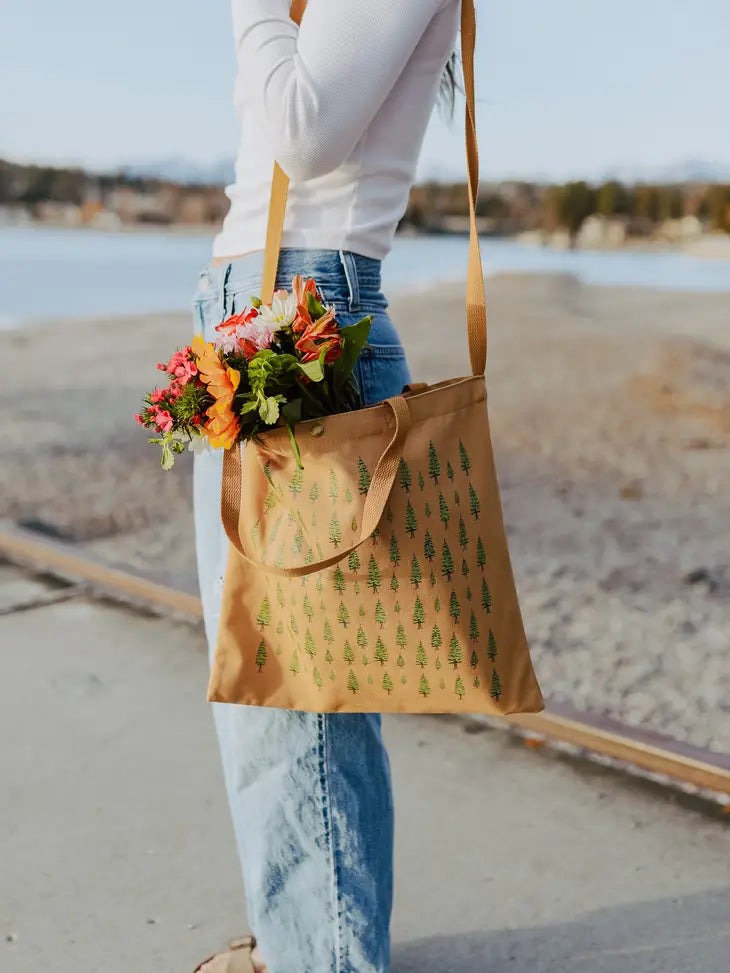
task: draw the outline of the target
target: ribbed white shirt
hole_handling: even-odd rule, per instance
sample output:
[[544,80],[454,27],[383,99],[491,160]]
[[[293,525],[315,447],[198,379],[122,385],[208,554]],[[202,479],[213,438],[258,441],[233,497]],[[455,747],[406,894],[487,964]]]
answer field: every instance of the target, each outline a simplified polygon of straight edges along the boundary
[[214,256],[230,256],[263,249],[273,162],[275,157],[291,179],[282,246],[345,249],[382,259],[390,249],[396,226],[405,209],[427,123],[435,102],[443,69],[455,43],[461,0],[309,0],[299,28],[289,17],[289,0],[232,0],[238,70],[234,98],[241,129],[234,183],[226,189],[231,207],[214,242]]

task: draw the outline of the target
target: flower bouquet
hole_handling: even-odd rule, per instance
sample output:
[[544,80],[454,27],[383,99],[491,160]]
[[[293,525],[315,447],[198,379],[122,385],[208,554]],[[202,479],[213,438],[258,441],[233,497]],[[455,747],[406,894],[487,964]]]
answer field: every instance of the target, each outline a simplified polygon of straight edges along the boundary
[[300,421],[358,409],[363,405],[354,374],[354,366],[367,341],[373,316],[369,315],[347,328],[339,326],[333,306],[325,306],[314,279],[294,276],[291,291],[279,290],[274,293],[271,305],[265,305],[257,298],[251,298],[251,306],[219,323],[215,340],[207,343],[201,335],[194,338],[191,345],[175,352],[168,362],[156,366],[169,376],[167,388],[156,388],[147,396],[142,411],[134,417],[139,424],[157,433],[148,441],[162,447],[162,468],[171,469],[175,457],[187,447],[194,451],[231,446],[255,438],[275,427],[286,427],[299,468],[302,463],[293,427]]

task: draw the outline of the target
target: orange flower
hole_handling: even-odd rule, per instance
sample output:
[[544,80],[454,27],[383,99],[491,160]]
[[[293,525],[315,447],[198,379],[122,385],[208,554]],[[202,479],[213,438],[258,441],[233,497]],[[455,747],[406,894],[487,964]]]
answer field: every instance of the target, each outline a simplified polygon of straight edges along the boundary
[[[313,322],[305,308],[306,318],[300,312],[302,324],[301,335],[295,346],[302,354],[303,361],[310,361],[318,358],[323,348],[327,348],[324,361],[328,364],[337,359],[341,351],[342,340],[338,324],[335,320],[334,306],[330,306],[319,319]],[[294,330],[298,330],[295,324]]]
[[219,355],[211,344],[205,342],[202,335],[194,337],[191,348],[197,359],[200,380],[206,385],[208,391],[215,400],[206,413],[209,419],[203,428],[213,448],[221,447],[228,448],[234,444],[240,431],[240,421],[232,410],[233,398],[240,381],[240,372],[224,365]]

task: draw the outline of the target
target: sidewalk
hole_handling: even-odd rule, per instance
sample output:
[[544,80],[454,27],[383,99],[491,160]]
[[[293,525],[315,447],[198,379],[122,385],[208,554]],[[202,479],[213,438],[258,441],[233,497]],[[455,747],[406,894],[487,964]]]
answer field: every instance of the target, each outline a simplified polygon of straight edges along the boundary
[[[228,937],[246,930],[239,875],[204,688],[206,664],[201,633],[195,628],[75,594],[0,566],[0,680],[0,969],[5,973],[133,973],[187,973]],[[673,795],[603,768],[532,751],[501,731],[467,732],[461,721],[426,716],[387,719],[397,805],[397,865],[393,973],[723,973],[730,951],[730,832],[725,824],[679,804]]]

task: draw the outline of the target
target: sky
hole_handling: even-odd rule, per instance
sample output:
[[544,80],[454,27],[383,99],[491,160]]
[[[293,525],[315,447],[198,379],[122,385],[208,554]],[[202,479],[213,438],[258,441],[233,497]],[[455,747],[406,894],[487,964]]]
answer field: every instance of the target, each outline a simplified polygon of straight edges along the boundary
[[[477,0],[477,110],[482,171],[487,178],[595,178],[618,167],[654,168],[697,158],[730,169],[730,130],[725,107],[730,86],[730,2],[724,0],[510,0]],[[52,163],[75,163],[100,169],[179,156],[205,165],[234,156],[237,138],[232,102],[234,57],[228,0],[127,0],[121,5],[89,0],[2,0],[0,7],[0,157]],[[434,115],[423,149],[418,177],[461,178],[464,172],[461,110],[449,126]]]

